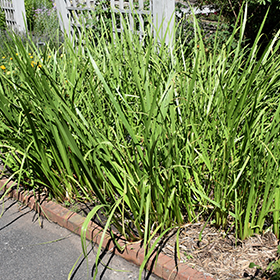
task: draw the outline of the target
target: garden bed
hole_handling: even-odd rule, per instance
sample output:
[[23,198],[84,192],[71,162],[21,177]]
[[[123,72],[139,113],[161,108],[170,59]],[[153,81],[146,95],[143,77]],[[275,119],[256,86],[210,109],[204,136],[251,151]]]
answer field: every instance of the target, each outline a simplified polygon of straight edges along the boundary
[[[85,39],[75,46],[67,36],[59,50],[46,45],[44,53],[34,45],[24,45],[20,39],[14,38],[14,47],[8,57],[2,56],[0,82],[0,157],[10,169],[14,179],[36,193],[47,194],[61,203],[91,202],[86,219],[88,223],[101,209],[106,217],[100,222],[104,227],[117,229],[129,241],[142,241],[146,249],[152,241],[160,245],[168,233],[172,235],[164,248],[167,254],[174,257],[175,248],[181,252],[179,260],[206,271],[223,280],[225,275],[218,272],[231,270],[231,277],[241,277],[256,274],[257,270],[248,271],[251,261],[262,267],[276,258],[277,240],[273,235],[279,237],[280,208],[279,163],[280,108],[279,97],[280,42],[275,39],[263,55],[258,55],[258,37],[252,48],[244,45],[245,18],[241,23],[241,29],[237,24],[230,36],[221,41],[218,32],[213,40],[207,41],[198,24],[193,23],[190,30],[179,37],[172,48],[154,40],[152,30],[148,30],[143,44],[128,28],[120,35],[110,33],[105,24],[98,33],[85,31]],[[211,226],[201,231],[206,220]],[[232,229],[224,233],[215,229]],[[260,243],[264,254],[258,252]],[[172,232],[180,227],[181,233]],[[263,238],[258,234],[266,232]]]

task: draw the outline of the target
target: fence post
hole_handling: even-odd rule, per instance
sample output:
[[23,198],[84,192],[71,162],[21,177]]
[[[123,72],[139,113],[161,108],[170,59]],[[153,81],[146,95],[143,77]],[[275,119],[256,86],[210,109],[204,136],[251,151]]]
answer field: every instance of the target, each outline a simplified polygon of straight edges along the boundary
[[15,16],[17,23],[17,27],[16,27],[18,31],[22,32],[26,32],[25,28],[26,16],[24,0],[14,0],[13,3],[15,10]]
[[160,40],[163,40],[165,35],[166,35],[165,42],[167,44],[172,44],[174,38],[175,22],[175,0],[153,0],[153,12],[152,10],[153,18],[153,22],[155,30],[154,36]]
[[69,0],[55,0],[56,7],[58,15],[60,27],[63,32],[64,30],[69,37],[70,34],[70,17],[69,12],[67,8],[67,6],[70,6]]
[[26,18],[24,0],[0,0],[0,5],[3,10],[4,10],[6,19],[7,26],[9,26],[14,30],[16,30],[20,32],[26,32],[25,26],[25,22]]

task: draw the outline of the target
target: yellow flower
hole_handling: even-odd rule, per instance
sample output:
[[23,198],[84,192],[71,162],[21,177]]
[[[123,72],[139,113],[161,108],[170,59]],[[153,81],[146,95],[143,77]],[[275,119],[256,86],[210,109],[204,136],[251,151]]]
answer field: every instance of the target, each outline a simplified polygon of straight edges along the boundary
[[31,60],[33,57],[34,56],[30,56]]
[[15,54],[18,56],[18,53]]
[[5,59],[5,56],[2,56],[2,59]]
[[0,67],[3,71],[4,70],[7,68],[3,65],[1,65]]
[[31,56],[31,53],[29,53],[29,56]]
[[12,56],[10,59],[11,60],[13,60]]

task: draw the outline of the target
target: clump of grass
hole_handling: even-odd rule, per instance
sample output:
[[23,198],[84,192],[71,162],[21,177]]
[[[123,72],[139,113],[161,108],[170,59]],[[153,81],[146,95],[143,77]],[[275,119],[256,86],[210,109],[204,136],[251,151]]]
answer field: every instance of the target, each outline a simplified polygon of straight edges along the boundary
[[[82,237],[84,241],[86,227],[92,217],[100,210],[108,217],[105,230],[112,224],[129,240],[144,239],[145,249],[153,237],[158,235],[158,240],[171,228],[198,220],[209,221],[218,228],[234,229],[239,238],[244,239],[252,234],[272,229],[279,238],[280,189],[279,184],[279,103],[280,59],[277,53],[279,47],[278,32],[261,56],[257,59],[261,29],[251,49],[244,47],[243,42],[246,19],[246,10],[240,17],[241,25],[234,28],[233,33],[223,46],[219,47],[219,37],[215,37],[213,51],[207,51],[198,24],[194,23],[194,48],[186,50],[180,42],[171,47],[155,42],[152,35],[152,30],[148,30],[142,41],[126,28],[121,36],[105,28],[102,36],[96,37],[89,31],[83,30],[83,40],[78,46],[66,38],[63,47],[57,51],[47,47],[44,53],[36,50],[35,46],[25,47],[18,38],[14,38],[18,56],[14,55],[13,62],[19,70],[16,77],[9,77],[2,72],[0,80],[0,157],[13,171],[12,177],[38,191],[47,190],[50,195],[61,201],[70,200],[83,200],[96,201],[96,206],[89,214],[83,228]],[[30,49],[40,64],[30,65]],[[240,38],[234,49],[232,43],[236,35]],[[145,260],[152,254],[150,249]]]

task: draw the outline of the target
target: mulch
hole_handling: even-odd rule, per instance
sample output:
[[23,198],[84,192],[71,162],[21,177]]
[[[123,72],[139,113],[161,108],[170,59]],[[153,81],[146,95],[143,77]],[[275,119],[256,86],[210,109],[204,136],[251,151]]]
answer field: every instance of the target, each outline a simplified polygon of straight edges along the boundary
[[[194,224],[187,224],[181,228],[179,236],[179,255],[176,251],[177,237],[177,230],[169,233],[169,235],[162,250],[165,254],[173,258],[177,258],[179,263],[186,263],[191,267],[215,279],[227,280],[232,279],[277,279],[273,271],[264,271],[270,262],[278,260],[277,250],[278,250],[279,241],[274,234],[270,231],[262,235],[255,235],[242,241],[238,239],[232,234],[227,234],[223,231],[207,225],[203,231],[204,223],[196,223]],[[250,263],[257,265],[253,268],[249,268]],[[199,237],[202,230],[201,239]]]

